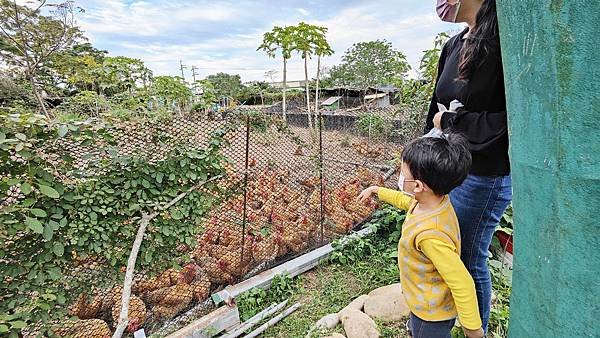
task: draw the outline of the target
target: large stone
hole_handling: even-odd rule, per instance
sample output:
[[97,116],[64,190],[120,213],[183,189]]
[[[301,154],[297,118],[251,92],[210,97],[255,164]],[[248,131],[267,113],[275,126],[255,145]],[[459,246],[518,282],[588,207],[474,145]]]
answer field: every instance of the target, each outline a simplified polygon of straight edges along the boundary
[[402,294],[393,293],[389,295],[382,294],[374,296],[370,296],[364,303],[364,312],[372,318],[388,322],[393,321],[399,321],[410,314],[410,310]]
[[397,294],[402,294],[401,284],[399,283],[389,285],[385,286],[375,289],[368,293],[368,296],[386,295]]
[[362,311],[364,304],[365,300],[369,297],[366,295],[361,295],[355,299],[340,311],[338,313],[340,320],[344,312],[351,309],[355,310]]
[[352,309],[346,309],[340,317],[343,324],[344,330],[348,338],[378,338],[379,334],[376,323],[369,316],[362,312],[358,310]]
[[338,315],[337,313],[333,313],[325,316],[320,319],[315,323],[315,327],[319,329],[331,329],[335,328],[338,324],[340,320]]
[[369,296],[364,303],[364,312],[372,318],[387,321],[398,321],[410,314],[410,310],[402,293],[401,287],[399,283],[396,283],[373,290],[367,295]]

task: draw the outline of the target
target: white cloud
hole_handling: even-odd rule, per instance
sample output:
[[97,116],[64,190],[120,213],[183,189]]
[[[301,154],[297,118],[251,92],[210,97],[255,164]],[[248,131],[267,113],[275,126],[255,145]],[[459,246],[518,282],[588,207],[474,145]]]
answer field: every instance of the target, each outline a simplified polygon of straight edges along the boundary
[[[155,74],[179,74],[179,59],[185,64],[198,66],[201,77],[221,71],[240,74],[243,80],[264,80],[264,73],[271,68],[279,71],[277,77],[281,78],[282,58],[271,59],[256,49],[262,40],[262,34],[276,25],[292,25],[302,20],[330,28],[327,36],[336,54],[322,61],[326,67],[338,63],[345,50],[355,42],[379,39],[387,39],[399,50],[406,54],[411,65],[417,67],[423,50],[430,48],[436,33],[458,27],[440,22],[431,6],[403,4],[395,0],[385,0],[377,3],[363,2],[354,5],[343,2],[329,10],[309,10],[296,6],[285,7],[287,2],[254,1],[244,0],[233,3],[226,1],[209,2],[176,0],[155,2],[140,1],[128,2],[117,0],[87,0],[82,4],[85,9],[87,3],[92,9],[81,16],[80,23],[95,44],[110,51],[112,55],[122,55],[143,59]],[[303,61],[295,55],[288,65],[288,79],[304,79]],[[316,74],[316,59],[309,60],[309,78]]]

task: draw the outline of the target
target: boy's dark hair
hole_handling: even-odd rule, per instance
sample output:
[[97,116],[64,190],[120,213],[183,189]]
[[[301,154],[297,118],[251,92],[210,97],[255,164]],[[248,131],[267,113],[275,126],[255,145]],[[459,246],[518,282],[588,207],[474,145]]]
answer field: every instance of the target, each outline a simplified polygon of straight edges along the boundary
[[413,140],[404,148],[402,155],[402,161],[408,166],[414,179],[422,181],[437,195],[445,195],[461,184],[468,175],[471,165],[472,160],[468,142],[462,135],[456,134],[448,134],[441,137],[424,137]]

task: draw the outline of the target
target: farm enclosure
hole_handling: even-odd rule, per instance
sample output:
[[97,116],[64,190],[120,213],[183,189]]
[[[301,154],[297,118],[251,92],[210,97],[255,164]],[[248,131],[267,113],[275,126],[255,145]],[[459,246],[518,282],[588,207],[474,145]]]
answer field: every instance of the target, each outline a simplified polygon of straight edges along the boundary
[[[44,244],[63,240],[65,261],[61,267],[63,277],[57,283],[67,291],[59,308],[78,319],[70,322],[66,317],[49,318],[26,330],[30,334],[37,332],[46,324],[59,334],[76,336],[82,332],[112,333],[119,316],[124,266],[141,214],[155,212],[159,214],[150,224],[144,237],[132,288],[128,332],[143,328],[150,333],[155,332],[179,314],[206,302],[212,292],[321,245],[348,232],[366,219],[377,206],[375,201],[360,205],[355,199],[362,188],[372,184],[381,184],[395,174],[394,159],[401,150],[400,139],[394,134],[399,118],[393,109],[375,111],[353,116],[332,116],[315,118],[316,125],[309,126],[307,114],[289,114],[286,123],[279,115],[241,108],[214,119],[191,115],[160,122],[135,122],[93,129],[84,140],[69,134],[46,144],[40,151],[48,167],[57,169],[48,171],[62,187],[61,196],[77,202],[76,207],[66,208],[60,215],[61,224],[50,240],[44,234],[32,238]],[[13,265],[23,264],[16,240],[2,264]],[[187,193],[181,201],[166,209],[160,208],[181,193]],[[25,199],[21,191],[14,199],[2,201],[7,205],[20,203]]]

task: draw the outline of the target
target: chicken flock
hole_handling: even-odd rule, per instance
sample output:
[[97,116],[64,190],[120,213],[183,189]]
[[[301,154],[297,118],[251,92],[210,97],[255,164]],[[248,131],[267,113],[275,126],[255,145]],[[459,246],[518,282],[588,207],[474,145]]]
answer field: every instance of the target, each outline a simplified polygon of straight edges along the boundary
[[[294,181],[289,171],[278,169],[258,169],[253,167],[249,174],[246,192],[229,199],[219,208],[209,214],[203,225],[204,231],[197,238],[197,246],[188,253],[192,262],[180,270],[170,269],[155,277],[135,277],[129,307],[129,319],[126,332],[134,332],[149,323],[168,320],[195,304],[208,298],[212,289],[218,285],[234,283],[262,264],[271,262],[284,255],[300,253],[310,247],[344,234],[371,214],[378,204],[372,200],[363,203],[357,202],[357,196],[363,188],[372,185],[383,185],[383,176],[366,169],[359,169],[354,176],[330,189],[325,179],[321,190],[321,180],[317,177]],[[79,319],[61,324],[55,331],[61,336],[95,338],[111,337],[120,315],[122,286],[117,286],[92,295],[83,292],[70,307],[70,314]],[[228,176],[224,184],[233,187],[242,177],[231,167],[227,167]],[[246,215],[245,229],[241,226]]]

